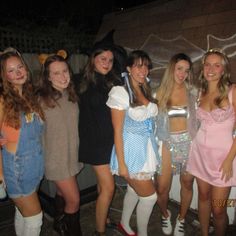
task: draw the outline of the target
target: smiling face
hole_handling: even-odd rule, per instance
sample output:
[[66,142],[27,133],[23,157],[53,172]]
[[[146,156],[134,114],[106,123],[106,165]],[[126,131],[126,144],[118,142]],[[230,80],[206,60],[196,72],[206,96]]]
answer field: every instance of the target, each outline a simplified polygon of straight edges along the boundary
[[8,82],[10,82],[14,87],[19,88],[26,82],[27,78],[27,71],[25,66],[19,57],[13,56],[7,59],[5,63],[5,76]]
[[147,63],[144,63],[141,59],[137,59],[134,64],[133,66],[127,67],[127,69],[130,74],[130,76],[134,85],[137,85],[144,84],[149,72],[149,69]]
[[203,73],[204,77],[208,82],[212,81],[216,81],[217,82],[220,80],[224,73],[224,66],[222,62],[222,58],[219,55],[215,54],[209,54],[205,59],[203,67]]
[[184,60],[182,60],[178,61],[175,65],[174,72],[174,77],[175,83],[179,85],[183,84],[183,83],[188,76],[190,72],[190,65],[188,61]]
[[69,69],[66,63],[64,62],[58,61],[54,61],[56,62],[52,62],[49,66],[49,81],[51,81],[53,87],[58,90],[61,91],[62,91],[68,87],[70,80],[70,76]]
[[95,55],[94,62],[94,69],[99,73],[104,75],[108,74],[111,70],[113,65],[113,54],[112,52],[108,50],[101,53],[96,56]]

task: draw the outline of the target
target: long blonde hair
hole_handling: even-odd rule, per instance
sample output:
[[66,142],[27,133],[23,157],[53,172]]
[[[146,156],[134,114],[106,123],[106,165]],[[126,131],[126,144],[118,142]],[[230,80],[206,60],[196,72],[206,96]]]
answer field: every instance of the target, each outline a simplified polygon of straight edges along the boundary
[[170,59],[170,60],[168,64],[163,77],[160,85],[157,90],[157,98],[159,102],[159,109],[163,111],[165,111],[167,108],[169,104],[171,95],[174,87],[175,80],[174,76],[175,66],[179,61],[183,60],[188,62],[190,66],[188,76],[185,81],[187,88],[190,89],[192,85],[193,76],[192,63],[191,59],[185,54],[184,53],[180,53],[175,55]]
[[204,77],[203,70],[204,65],[207,57],[210,55],[215,55],[219,56],[222,60],[222,64],[224,68],[224,72],[222,76],[217,85],[220,95],[215,98],[214,101],[215,105],[220,108],[223,100],[227,99],[228,95],[228,91],[230,84],[231,86],[230,77],[230,65],[228,57],[221,51],[218,49],[211,49],[205,53],[202,59],[202,67],[201,72],[199,77],[201,88],[201,94],[204,95],[208,92],[208,83]]

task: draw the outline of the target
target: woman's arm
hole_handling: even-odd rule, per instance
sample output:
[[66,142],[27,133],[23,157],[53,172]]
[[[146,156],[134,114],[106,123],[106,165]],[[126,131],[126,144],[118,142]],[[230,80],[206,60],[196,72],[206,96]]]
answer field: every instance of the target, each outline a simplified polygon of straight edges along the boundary
[[[225,183],[226,182],[233,176],[233,162],[235,158],[236,154],[236,137],[234,137],[233,143],[231,147],[227,156],[223,162],[220,168],[220,171],[222,171],[222,175],[221,179],[225,179]],[[235,114],[235,121],[236,119],[236,85],[233,85],[232,90],[233,88],[232,95],[232,104],[234,108]],[[234,129],[236,126],[236,121],[235,124]]]
[[126,178],[130,176],[129,175],[127,167],[125,163],[124,156],[123,134],[123,127],[124,123],[125,111],[124,110],[120,110],[114,109],[112,107],[111,111],[112,121],[114,133],[114,141],[117,158],[119,169],[119,175]]

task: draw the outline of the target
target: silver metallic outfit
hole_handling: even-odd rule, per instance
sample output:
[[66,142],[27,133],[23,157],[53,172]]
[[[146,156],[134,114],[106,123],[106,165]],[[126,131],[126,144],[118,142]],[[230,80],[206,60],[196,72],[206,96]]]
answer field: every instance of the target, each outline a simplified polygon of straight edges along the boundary
[[[195,114],[197,103],[197,94],[195,90],[190,90],[188,93],[188,106],[175,106],[171,107],[165,112],[159,111],[156,121],[156,139],[160,147],[160,152],[163,144],[169,149],[171,153],[172,163],[172,174],[182,174],[186,173],[186,168],[190,146],[192,140],[195,135],[198,128],[198,123],[196,119],[196,114]],[[169,119],[174,117],[186,117],[187,121],[187,130],[178,132],[170,132],[169,127]],[[161,164],[158,168],[158,174],[161,174]]]

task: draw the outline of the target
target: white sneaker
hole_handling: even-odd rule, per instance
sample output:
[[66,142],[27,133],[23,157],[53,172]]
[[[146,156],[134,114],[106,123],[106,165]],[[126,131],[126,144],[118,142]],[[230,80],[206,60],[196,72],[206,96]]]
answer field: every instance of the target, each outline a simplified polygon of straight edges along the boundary
[[168,216],[166,219],[163,215],[161,219],[161,224],[162,230],[165,235],[171,235],[172,231],[171,218],[171,213],[168,209],[167,211],[169,216]]
[[185,219],[179,220],[179,215],[176,220],[176,223],[174,231],[174,236],[184,236],[185,232]]

